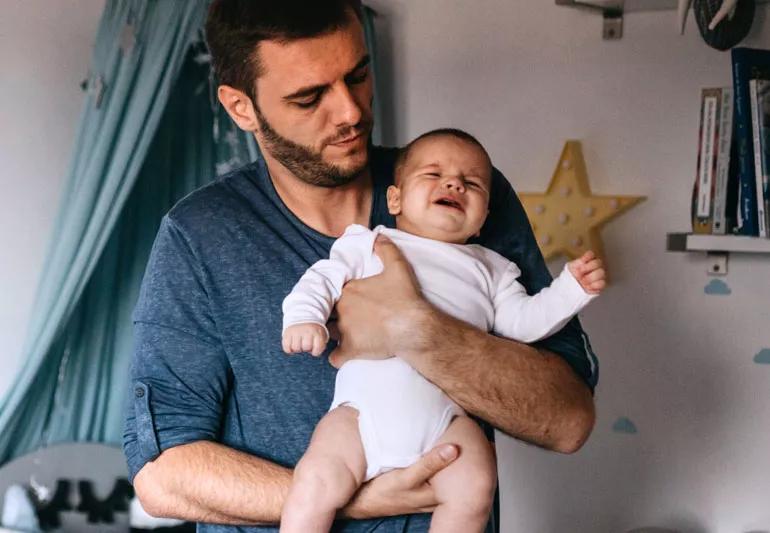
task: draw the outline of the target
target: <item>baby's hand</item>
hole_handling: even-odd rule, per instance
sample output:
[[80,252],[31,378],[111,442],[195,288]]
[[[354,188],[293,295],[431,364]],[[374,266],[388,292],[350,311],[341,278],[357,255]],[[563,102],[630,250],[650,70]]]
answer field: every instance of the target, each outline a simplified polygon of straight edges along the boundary
[[285,353],[289,354],[303,352],[308,352],[315,356],[320,356],[325,347],[328,340],[328,335],[326,330],[323,326],[313,323],[303,323],[287,327],[282,336],[282,347]]
[[587,251],[579,258],[568,263],[569,270],[587,294],[598,294],[606,287],[606,274],[601,259],[597,258],[592,251]]

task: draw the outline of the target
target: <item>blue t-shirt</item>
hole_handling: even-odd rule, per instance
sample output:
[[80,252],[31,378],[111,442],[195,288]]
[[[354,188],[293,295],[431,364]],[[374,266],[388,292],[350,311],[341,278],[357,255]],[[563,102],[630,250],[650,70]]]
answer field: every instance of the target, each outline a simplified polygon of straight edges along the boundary
[[[306,226],[281,202],[262,159],[216,180],[184,198],[164,217],[153,247],[134,314],[135,344],[124,443],[131,481],[144,464],[172,446],[203,440],[214,441],[287,467],[293,467],[305,451],[314,428],[331,404],[336,372],[325,357],[285,356],[281,348],[282,301],[308,267],[328,255],[334,239]],[[495,170],[490,197],[490,214],[477,242],[516,262],[523,274],[520,280],[532,295],[552,282],[519,201],[506,179]],[[577,319],[573,319],[562,331],[537,344],[562,356],[593,390],[597,380],[597,361]],[[394,149],[372,148],[370,158],[373,187],[370,227],[382,224],[393,228],[396,222],[386,209],[385,193],[393,178]],[[334,531],[391,533],[428,530],[430,515],[423,514],[361,521],[336,521]],[[207,533],[277,531],[275,527],[240,527],[199,524],[198,531]]]

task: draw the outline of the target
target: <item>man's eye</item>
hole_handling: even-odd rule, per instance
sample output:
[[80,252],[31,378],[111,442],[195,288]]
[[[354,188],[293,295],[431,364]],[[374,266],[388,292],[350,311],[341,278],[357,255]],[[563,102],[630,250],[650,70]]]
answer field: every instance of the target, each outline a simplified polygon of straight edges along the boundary
[[368,78],[369,72],[368,66],[361,70],[351,75],[347,79],[348,84],[355,84],[362,83]]
[[314,107],[319,103],[320,99],[320,95],[315,95],[302,100],[297,100],[292,103],[300,108],[304,109],[308,109]]

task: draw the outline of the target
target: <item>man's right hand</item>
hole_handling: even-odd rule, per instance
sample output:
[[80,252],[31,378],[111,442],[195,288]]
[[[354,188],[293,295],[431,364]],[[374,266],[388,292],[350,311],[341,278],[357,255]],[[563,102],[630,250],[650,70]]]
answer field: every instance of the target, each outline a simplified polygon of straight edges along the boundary
[[439,503],[436,499],[433,488],[428,482],[430,478],[457,458],[459,452],[455,445],[443,444],[436,447],[426,454],[416,463],[406,468],[391,471],[376,477],[362,486],[350,502],[340,512],[340,518],[363,519],[377,517],[432,512]]

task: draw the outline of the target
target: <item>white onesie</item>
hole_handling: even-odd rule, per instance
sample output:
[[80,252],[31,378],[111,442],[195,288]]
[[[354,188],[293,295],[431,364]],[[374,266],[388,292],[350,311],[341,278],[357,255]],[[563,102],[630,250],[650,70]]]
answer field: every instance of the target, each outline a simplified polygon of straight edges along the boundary
[[[550,286],[531,297],[517,280],[521,273],[516,265],[495,252],[479,245],[452,244],[416,236],[399,230],[378,226],[374,230],[352,224],[332,246],[329,259],[319,261],[309,268],[283,302],[283,328],[302,323],[316,323],[324,326],[346,282],[379,274],[383,267],[373,250],[376,235],[383,234],[392,240],[412,266],[423,295],[440,310],[477,327],[517,341],[529,343],[546,337],[559,330],[594,297],[585,292],[566,267]],[[330,410],[345,403],[359,411],[359,427],[367,463],[366,481],[390,469],[408,466],[433,447],[455,416],[465,412],[442,391],[398,357],[379,360],[352,360],[344,364],[337,374],[334,399]]]

